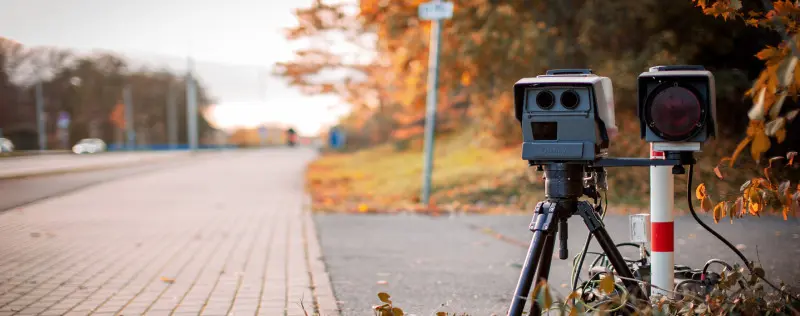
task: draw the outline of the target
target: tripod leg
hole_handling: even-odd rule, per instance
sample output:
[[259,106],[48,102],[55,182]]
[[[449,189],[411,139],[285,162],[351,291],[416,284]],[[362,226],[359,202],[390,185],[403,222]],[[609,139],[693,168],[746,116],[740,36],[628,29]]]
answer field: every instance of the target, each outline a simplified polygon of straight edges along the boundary
[[521,316],[531,290],[531,285],[535,275],[540,258],[544,249],[546,232],[552,225],[552,217],[555,204],[547,202],[539,202],[536,207],[534,218],[531,227],[533,234],[526,258],[524,262],[511,304],[507,316]]
[[[535,278],[537,284],[542,281],[548,282],[549,272],[554,251],[555,239],[556,239],[555,228],[546,234],[545,237],[544,244]],[[534,296],[529,315],[541,315],[542,311],[535,297]]]
[[629,293],[634,297],[641,299],[647,299],[646,295],[642,292],[638,283],[634,281],[634,277],[623,257],[619,252],[610,236],[604,227],[602,221],[598,218],[591,205],[586,202],[581,202],[578,206],[578,210],[591,233],[597,240],[613,267],[616,274],[623,278],[622,281]]

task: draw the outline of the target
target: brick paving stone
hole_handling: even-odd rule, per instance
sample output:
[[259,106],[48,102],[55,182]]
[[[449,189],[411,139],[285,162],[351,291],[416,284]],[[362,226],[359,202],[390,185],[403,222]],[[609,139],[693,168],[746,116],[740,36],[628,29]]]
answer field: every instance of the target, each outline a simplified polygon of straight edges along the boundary
[[0,292],[0,315],[262,315],[304,315],[300,300],[311,316],[316,309],[329,316],[339,314],[325,269],[302,183],[305,165],[313,156],[312,150],[297,148],[211,154],[176,167],[126,178],[91,187],[68,195],[45,200],[0,214]]

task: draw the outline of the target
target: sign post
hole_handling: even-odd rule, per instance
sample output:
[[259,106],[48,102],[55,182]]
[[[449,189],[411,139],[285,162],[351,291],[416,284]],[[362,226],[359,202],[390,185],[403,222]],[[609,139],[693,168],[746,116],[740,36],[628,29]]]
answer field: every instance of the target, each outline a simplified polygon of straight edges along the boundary
[[428,88],[426,104],[426,109],[424,155],[424,167],[422,196],[421,200],[424,205],[428,205],[431,185],[431,177],[433,166],[434,138],[437,101],[438,69],[439,54],[441,33],[441,20],[451,18],[453,14],[453,3],[439,0],[432,1],[419,5],[419,16],[421,20],[428,20],[432,21],[429,50],[429,60],[427,84]]
[[[658,289],[674,289],[674,221],[673,217],[674,201],[674,176],[671,172],[672,166],[650,166],[650,174],[651,246],[651,283],[659,288],[653,288],[653,294],[658,294],[669,297],[670,293]],[[665,159],[664,151],[655,151],[651,142],[650,159]]]

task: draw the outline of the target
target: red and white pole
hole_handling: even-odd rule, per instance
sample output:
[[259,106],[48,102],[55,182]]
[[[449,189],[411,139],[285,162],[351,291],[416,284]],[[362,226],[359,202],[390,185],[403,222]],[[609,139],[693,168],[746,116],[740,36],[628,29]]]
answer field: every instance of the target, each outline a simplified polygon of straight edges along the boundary
[[[670,290],[674,289],[674,219],[673,215],[674,205],[674,177],[671,166],[650,166],[650,175],[651,245],[651,284],[660,288]],[[665,159],[665,152],[654,151],[652,142],[650,148],[650,159]],[[670,293],[652,287],[652,294],[659,294],[670,297]]]

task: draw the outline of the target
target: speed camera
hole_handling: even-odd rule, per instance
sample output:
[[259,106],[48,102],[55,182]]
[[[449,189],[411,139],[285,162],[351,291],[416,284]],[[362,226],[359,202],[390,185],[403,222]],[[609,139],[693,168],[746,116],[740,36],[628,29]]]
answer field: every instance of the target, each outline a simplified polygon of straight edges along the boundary
[[531,78],[524,78],[515,83],[513,90],[516,119],[521,123],[523,135],[522,158],[537,163],[568,161],[592,161],[607,154],[609,143],[609,135],[616,132],[612,83],[609,78],[596,75],[587,69],[568,69],[564,70],[549,70],[546,74]]
[[[638,78],[638,114],[640,121],[640,136],[648,142],[652,142],[657,150],[698,151],[700,144],[717,135],[715,85],[713,74],[701,66],[656,66],[643,73]],[[695,146],[685,146],[690,144]]]

